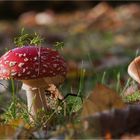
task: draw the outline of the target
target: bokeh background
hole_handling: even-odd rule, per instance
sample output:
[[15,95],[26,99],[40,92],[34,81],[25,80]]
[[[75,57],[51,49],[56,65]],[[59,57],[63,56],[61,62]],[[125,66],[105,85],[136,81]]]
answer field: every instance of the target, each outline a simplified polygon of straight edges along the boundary
[[[17,19],[20,15],[21,14],[28,11],[32,11],[32,10],[40,12],[44,10],[49,9],[53,10],[53,11],[58,13],[71,12],[79,10],[86,10],[92,8],[101,2],[102,1],[88,1],[84,0],[80,1],[79,0],[65,1],[54,1],[56,0],[50,1],[7,1],[1,0],[0,3],[0,13],[1,19]],[[119,6],[123,4],[129,3],[133,3],[128,1],[127,2],[123,1],[121,1],[115,2],[111,1],[107,1],[107,3],[114,7]],[[137,3],[138,5],[138,2]]]
[[[64,94],[71,93],[77,93],[79,89],[79,80],[81,76],[81,70],[85,70],[84,81],[82,87],[82,95],[84,96],[88,94],[93,88],[96,83],[103,83],[107,85],[115,90],[120,94],[129,77],[127,73],[127,67],[130,62],[135,56],[139,54],[140,38],[140,6],[138,2],[131,2],[87,1],[80,1],[74,0],[76,1],[0,1],[0,55],[2,55],[7,49],[11,49],[15,47],[14,42],[14,37],[18,36],[22,28],[24,28],[26,32],[31,33],[36,32],[40,34],[44,40],[43,45],[49,47],[54,47],[56,42],[64,42],[64,48],[59,50],[67,61],[69,69],[66,81],[61,88]],[[0,103],[2,107],[5,107],[5,102],[9,102],[11,97],[10,95],[11,87],[10,81],[1,80],[2,85],[0,85]],[[20,82],[17,81],[15,82],[17,91],[17,96],[23,96],[23,91],[20,91],[21,86]],[[117,83],[120,86],[116,86]]]

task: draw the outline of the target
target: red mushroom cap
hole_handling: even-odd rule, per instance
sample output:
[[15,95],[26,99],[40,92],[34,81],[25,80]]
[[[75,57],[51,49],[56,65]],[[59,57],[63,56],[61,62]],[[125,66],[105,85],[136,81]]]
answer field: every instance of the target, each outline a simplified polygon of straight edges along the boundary
[[63,58],[62,58],[58,52],[50,48],[43,47],[27,46],[23,46],[25,47],[21,47],[15,48],[9,51],[3,55],[0,59],[0,79],[8,79],[10,78],[22,80],[29,79],[33,79],[45,77],[51,77],[60,75],[61,76],[65,76],[67,71],[67,68],[66,63]]

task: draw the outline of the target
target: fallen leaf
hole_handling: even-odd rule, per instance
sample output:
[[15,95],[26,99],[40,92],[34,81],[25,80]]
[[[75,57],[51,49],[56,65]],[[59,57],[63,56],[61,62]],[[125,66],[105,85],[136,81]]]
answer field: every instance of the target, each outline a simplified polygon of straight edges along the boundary
[[104,110],[109,110],[113,108],[114,108],[118,109],[124,107],[125,105],[122,100],[120,96],[116,92],[109,88],[104,85],[100,84],[97,84],[93,91],[90,95],[85,101],[83,106],[83,110],[81,116],[83,117],[87,117],[94,114],[94,113],[98,112],[102,112]]
[[19,127],[22,126],[27,129],[31,128],[31,125],[30,125],[26,123],[25,122],[23,119],[15,119],[17,120],[12,120],[7,124],[15,127]]
[[0,125],[0,138],[9,139],[7,138],[12,139],[12,138],[15,139],[23,139],[27,138],[26,139],[30,138],[34,138],[33,133],[32,135],[33,129],[29,124],[25,123],[23,119],[15,119],[17,120],[12,120],[7,124]]
[[0,138],[3,139],[13,138],[15,134],[16,130],[16,128],[10,125],[0,125]]

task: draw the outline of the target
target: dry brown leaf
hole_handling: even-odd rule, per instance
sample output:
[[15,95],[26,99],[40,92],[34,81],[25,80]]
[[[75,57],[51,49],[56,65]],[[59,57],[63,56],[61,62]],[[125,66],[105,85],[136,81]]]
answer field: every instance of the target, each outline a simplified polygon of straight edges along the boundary
[[[32,134],[32,130],[30,126],[29,125],[30,124],[25,123],[22,119],[18,119],[16,120],[12,120],[7,124],[0,125],[0,139],[20,139],[18,138],[23,139],[28,138],[32,136],[33,138]],[[30,127],[30,130],[29,128]]]
[[23,119],[17,119],[15,120],[11,120],[8,124],[8,125],[16,127],[22,126],[26,129],[32,128],[30,127],[32,126],[26,123],[25,122]]
[[113,90],[109,88],[104,85],[100,84],[97,84],[93,91],[90,95],[87,100],[86,99],[83,106],[82,117],[87,117],[94,114],[96,112],[100,112],[104,110],[109,110],[113,108],[117,108],[118,109],[124,107],[125,105],[122,101],[121,97],[114,91]]
[[16,130],[16,128],[10,125],[0,125],[0,137],[1,139],[5,139],[6,137],[6,139],[14,137]]

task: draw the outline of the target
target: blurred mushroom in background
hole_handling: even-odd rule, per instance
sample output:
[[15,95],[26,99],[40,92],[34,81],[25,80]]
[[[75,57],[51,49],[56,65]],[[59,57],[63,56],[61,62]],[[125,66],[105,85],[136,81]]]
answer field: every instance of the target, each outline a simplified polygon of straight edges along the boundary
[[37,26],[41,26],[50,25],[54,23],[54,12],[50,10],[47,10],[42,12],[30,11],[26,12],[20,15],[19,19],[19,23],[21,26],[32,27]]

